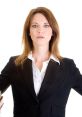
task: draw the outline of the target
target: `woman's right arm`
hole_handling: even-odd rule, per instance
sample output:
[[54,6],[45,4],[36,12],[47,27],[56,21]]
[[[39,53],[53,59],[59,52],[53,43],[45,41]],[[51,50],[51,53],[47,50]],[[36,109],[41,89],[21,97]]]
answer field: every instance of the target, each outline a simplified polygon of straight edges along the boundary
[[13,71],[14,65],[15,67],[14,58],[12,59],[11,57],[10,59],[6,65],[5,66],[3,70],[1,71],[0,76],[0,111],[2,108],[4,103],[3,102],[3,98],[2,94],[3,94],[5,90],[6,92],[6,90],[9,86],[10,85],[11,85],[10,81],[10,77],[13,75],[11,75]]
[[3,105],[3,98],[2,93],[9,87],[10,83],[10,78],[8,77],[10,77],[12,73],[11,74],[13,66],[13,62],[11,61],[15,61],[10,59],[9,61],[1,72],[0,77],[0,111]]
[[11,84],[12,79],[11,81],[12,78],[13,80],[13,75],[17,73],[15,72],[16,70],[16,66],[14,60],[16,59],[13,57],[11,57],[8,62],[5,66],[3,70],[1,71],[0,78],[0,88],[1,94],[6,91],[6,90]]

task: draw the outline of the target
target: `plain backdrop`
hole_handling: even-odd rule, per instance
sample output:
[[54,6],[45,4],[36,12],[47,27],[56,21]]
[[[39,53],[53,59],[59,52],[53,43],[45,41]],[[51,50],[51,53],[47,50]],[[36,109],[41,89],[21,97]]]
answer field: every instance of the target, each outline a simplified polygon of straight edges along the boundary
[[[39,0],[0,0],[0,71],[2,70],[8,61],[11,56],[17,55],[21,54],[22,50],[22,36],[23,26],[26,18],[30,10],[33,8],[40,6],[48,7],[54,14],[58,22],[60,29],[60,42],[59,47],[61,55],[65,57],[72,58],[75,62],[81,73],[82,73],[82,31],[82,4],[81,0]],[[82,96],[72,89],[69,96],[68,101],[66,108],[66,117],[82,117]],[[4,105],[0,113],[0,117],[13,117],[13,100],[11,88],[10,86],[4,94],[3,93],[4,99]]]

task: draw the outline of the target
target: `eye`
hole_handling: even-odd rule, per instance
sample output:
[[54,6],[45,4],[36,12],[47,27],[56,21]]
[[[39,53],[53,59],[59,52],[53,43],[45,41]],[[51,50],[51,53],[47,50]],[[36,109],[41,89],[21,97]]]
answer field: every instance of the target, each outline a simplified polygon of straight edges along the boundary
[[44,27],[47,28],[51,26],[49,24],[45,24]]
[[39,26],[35,24],[32,25],[33,28],[37,28]]

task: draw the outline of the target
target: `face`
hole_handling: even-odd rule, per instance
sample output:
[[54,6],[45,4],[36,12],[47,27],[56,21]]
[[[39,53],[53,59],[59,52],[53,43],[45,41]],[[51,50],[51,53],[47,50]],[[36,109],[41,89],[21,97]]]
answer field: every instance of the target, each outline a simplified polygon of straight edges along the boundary
[[40,13],[38,13],[34,15],[32,21],[31,20],[30,31],[30,35],[33,42],[34,47],[35,46],[38,46],[49,45],[49,42],[51,38],[52,34],[52,28],[50,26],[48,21],[44,15]]

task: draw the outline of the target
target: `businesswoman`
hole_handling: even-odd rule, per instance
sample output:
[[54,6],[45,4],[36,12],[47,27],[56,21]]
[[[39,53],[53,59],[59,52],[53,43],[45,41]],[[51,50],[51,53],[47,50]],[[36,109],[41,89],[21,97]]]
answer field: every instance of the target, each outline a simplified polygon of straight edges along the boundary
[[2,93],[11,85],[13,94],[14,106],[13,116],[16,117],[65,117],[65,110],[67,102],[71,89],[71,88],[75,89],[78,93],[82,94],[82,76],[80,73],[73,60],[71,59],[61,57],[61,56],[58,49],[59,37],[59,27],[56,19],[52,13],[48,8],[42,7],[37,7],[39,8],[32,9],[27,17],[24,25],[23,36],[23,52],[20,56],[11,57],[9,61],[2,71],[0,77],[0,89]]

